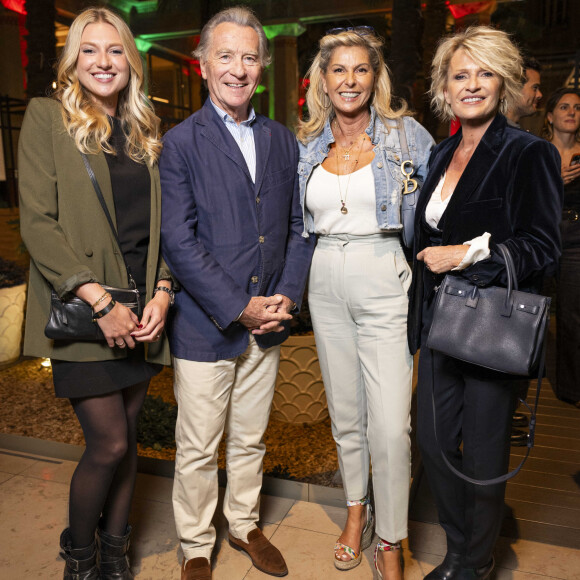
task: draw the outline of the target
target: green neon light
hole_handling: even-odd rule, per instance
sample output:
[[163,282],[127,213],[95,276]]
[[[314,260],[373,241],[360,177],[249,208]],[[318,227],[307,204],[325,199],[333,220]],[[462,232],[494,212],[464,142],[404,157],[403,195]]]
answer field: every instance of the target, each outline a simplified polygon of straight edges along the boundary
[[141,1],[137,0],[110,0],[110,4],[111,4],[116,8],[124,13],[129,14],[134,7],[138,14],[151,13],[156,11],[158,7],[158,0],[145,0]]
[[135,40],[136,45],[139,52],[143,53],[147,53],[152,46],[153,45],[152,43],[142,39],[143,38],[136,37]]
[[287,23],[285,24],[280,24],[263,26],[267,39],[270,40],[278,36],[300,36],[307,29],[299,23]]
[[256,94],[260,94],[264,92],[266,90],[266,86],[259,84],[255,91]]
[[140,38],[154,42],[157,41],[169,40],[172,39],[198,35],[199,33],[199,29],[181,29],[176,31],[170,32],[153,33],[141,34]]

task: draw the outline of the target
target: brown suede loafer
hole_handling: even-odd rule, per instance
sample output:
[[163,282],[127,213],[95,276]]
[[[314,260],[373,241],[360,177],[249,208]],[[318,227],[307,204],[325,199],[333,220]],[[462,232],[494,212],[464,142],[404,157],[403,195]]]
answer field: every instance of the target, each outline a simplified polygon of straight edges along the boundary
[[270,543],[259,528],[257,528],[248,533],[248,543],[234,537],[228,532],[230,545],[235,549],[245,551],[250,557],[254,566],[259,570],[270,575],[279,577],[288,575],[288,570],[283,557],[278,549]]
[[211,565],[207,558],[203,557],[197,557],[186,562],[184,557],[181,569],[181,580],[211,580]]

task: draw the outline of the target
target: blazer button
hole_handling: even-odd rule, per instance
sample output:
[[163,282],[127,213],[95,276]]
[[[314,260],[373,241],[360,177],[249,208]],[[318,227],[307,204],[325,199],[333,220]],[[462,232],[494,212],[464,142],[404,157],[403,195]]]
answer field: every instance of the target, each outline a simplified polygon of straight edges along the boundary
[[378,162],[377,165],[377,166],[379,169],[383,167],[383,166],[382,162]]
[[265,241],[265,240],[264,236],[259,236],[259,243],[264,243]]
[[473,275],[472,278],[473,281],[475,281],[479,280],[479,276],[475,275]]
[[381,211],[386,211],[387,209],[387,208],[386,204],[382,204],[384,205],[381,205]]
[[257,196],[256,199],[256,203],[257,203],[259,204],[261,200],[260,196]]
[[258,276],[253,276],[251,277],[251,281],[253,284],[257,284],[258,282]]
[[85,255],[88,257],[92,257],[93,255],[93,250],[90,248],[86,248],[85,251]]

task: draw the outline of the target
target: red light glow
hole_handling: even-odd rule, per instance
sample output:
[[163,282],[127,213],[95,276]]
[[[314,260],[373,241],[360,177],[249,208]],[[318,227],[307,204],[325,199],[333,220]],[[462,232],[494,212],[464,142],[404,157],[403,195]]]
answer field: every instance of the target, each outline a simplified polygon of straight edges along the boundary
[[25,5],[25,0],[0,0],[2,4],[6,9],[14,11],[20,14],[26,14]]

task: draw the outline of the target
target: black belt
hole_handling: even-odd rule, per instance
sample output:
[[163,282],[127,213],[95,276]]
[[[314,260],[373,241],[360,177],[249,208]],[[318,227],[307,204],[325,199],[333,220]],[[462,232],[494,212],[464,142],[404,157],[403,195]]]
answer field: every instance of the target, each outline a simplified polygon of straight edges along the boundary
[[570,221],[575,222],[579,220],[580,218],[580,211],[573,209],[564,209],[562,215],[562,220],[565,221]]

